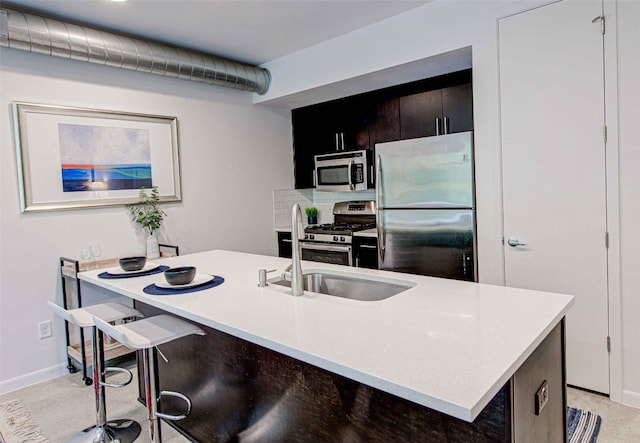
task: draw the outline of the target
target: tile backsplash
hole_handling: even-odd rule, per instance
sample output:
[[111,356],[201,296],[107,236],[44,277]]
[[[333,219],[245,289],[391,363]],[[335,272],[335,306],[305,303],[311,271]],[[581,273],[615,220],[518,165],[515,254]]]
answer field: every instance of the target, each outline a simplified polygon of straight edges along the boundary
[[333,222],[333,207],[335,202],[343,201],[362,200],[375,200],[375,191],[371,190],[356,192],[320,192],[313,189],[302,189],[298,190],[274,190],[273,195],[274,217],[274,230],[289,230],[291,227],[291,209],[295,203],[299,203],[303,211],[303,218],[305,226],[306,224],[306,217],[304,213],[304,208],[314,206],[318,209],[318,223],[329,223]]
[[[296,203],[300,204],[302,210],[313,205],[313,189],[302,189],[300,190],[273,190],[274,222],[274,230],[280,230],[284,229],[288,231],[291,227],[291,213],[293,205]],[[306,224],[306,218],[303,211],[303,219]]]

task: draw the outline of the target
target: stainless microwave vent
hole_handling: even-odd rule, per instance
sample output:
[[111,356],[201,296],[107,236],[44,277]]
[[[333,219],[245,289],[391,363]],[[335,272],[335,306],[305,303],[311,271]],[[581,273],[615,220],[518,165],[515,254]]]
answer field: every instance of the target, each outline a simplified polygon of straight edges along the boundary
[[160,43],[117,34],[97,29],[2,7],[0,11],[0,45],[7,47],[54,56],[183,79],[264,94],[268,90],[270,83],[270,74],[268,70],[225,58],[188,49],[170,46]]

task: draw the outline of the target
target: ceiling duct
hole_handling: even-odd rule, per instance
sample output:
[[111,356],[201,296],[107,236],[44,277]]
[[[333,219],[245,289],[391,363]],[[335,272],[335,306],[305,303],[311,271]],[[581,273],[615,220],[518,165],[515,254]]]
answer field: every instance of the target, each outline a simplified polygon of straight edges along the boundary
[[11,9],[0,8],[0,45],[11,48],[76,60],[183,79],[264,94],[268,90],[270,82],[270,74],[268,70],[228,59],[187,49],[169,46],[156,42],[134,38]]

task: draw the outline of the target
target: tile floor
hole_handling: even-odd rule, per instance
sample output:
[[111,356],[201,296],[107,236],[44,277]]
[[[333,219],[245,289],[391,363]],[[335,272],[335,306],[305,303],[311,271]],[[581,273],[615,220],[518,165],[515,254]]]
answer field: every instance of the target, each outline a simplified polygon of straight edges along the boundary
[[[93,390],[82,383],[80,373],[67,375],[42,383],[0,396],[0,403],[19,398],[41,427],[43,432],[53,443],[66,442],[78,431],[95,422]],[[601,416],[602,422],[598,443],[640,443],[640,409],[628,407],[612,402],[606,397],[575,389],[568,388],[568,406],[586,409]],[[145,418],[145,408],[133,399],[137,397],[137,385],[135,381],[123,389],[107,389],[107,412],[109,418],[132,418],[142,425],[142,433],[137,442],[149,442]],[[189,441],[167,425],[163,423],[162,428],[163,441],[170,443],[176,443]]]

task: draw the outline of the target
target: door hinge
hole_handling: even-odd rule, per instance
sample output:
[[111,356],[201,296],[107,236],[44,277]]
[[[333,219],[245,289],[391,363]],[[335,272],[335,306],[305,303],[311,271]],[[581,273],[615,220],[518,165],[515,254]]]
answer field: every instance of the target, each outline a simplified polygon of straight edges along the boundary
[[609,246],[609,233],[607,232],[605,232],[605,246],[608,250]]
[[607,336],[607,352],[611,353],[611,341],[610,336]]
[[603,15],[595,17],[592,21],[592,23],[596,23],[599,20],[601,24],[601,33],[604,34],[605,34],[605,16]]
[[604,126],[603,127],[603,133],[604,143],[607,143],[608,139],[608,129],[606,125]]

